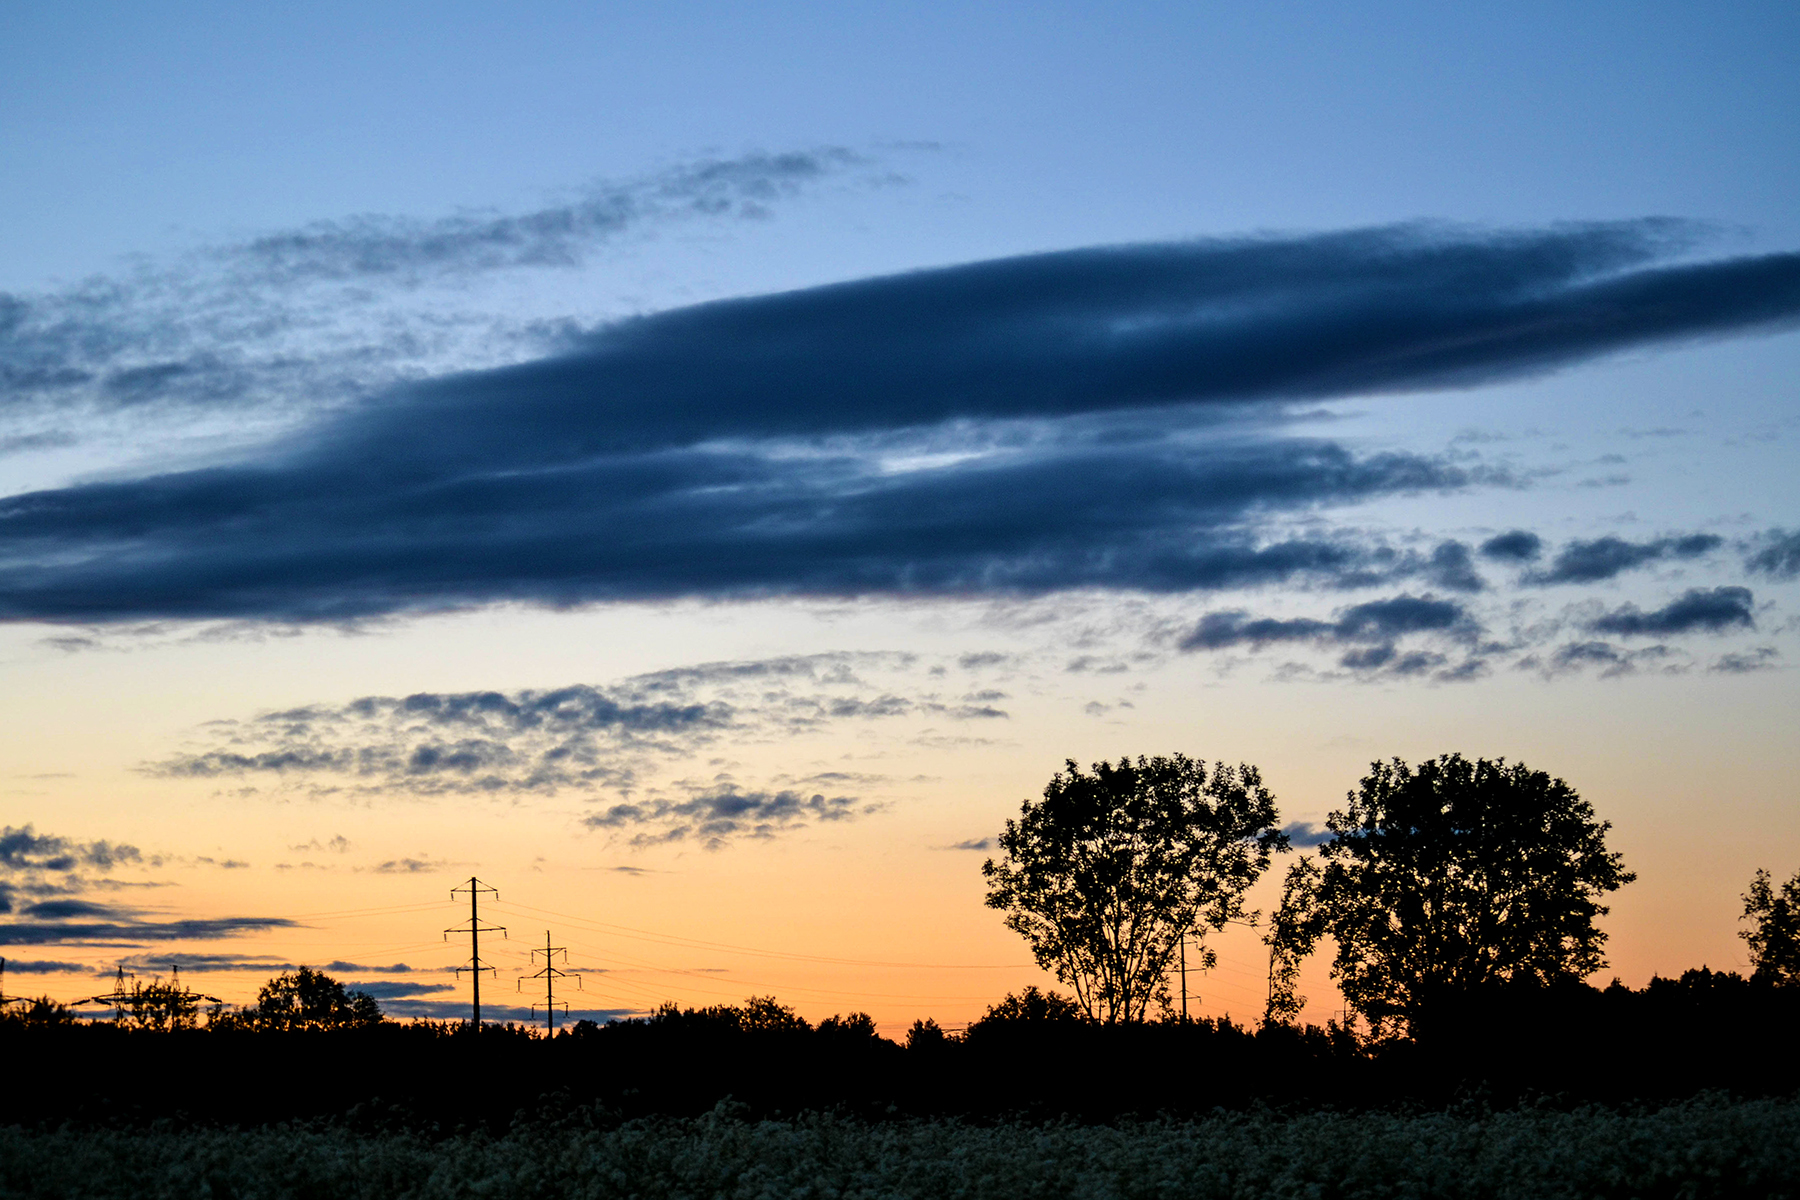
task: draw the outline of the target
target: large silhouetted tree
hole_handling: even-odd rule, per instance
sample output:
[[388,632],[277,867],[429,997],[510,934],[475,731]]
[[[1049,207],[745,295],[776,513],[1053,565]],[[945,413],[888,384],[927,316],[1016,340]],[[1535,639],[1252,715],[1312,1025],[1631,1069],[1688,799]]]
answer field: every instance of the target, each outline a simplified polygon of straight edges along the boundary
[[[1089,1018],[1109,1023],[1142,1020],[1151,1004],[1167,1005],[1167,972],[1183,933],[1198,935],[1244,916],[1243,897],[1287,838],[1276,829],[1276,803],[1253,766],[1207,765],[1180,755],[1095,764],[1090,775],[1071,762],[1047,784],[1041,799],[1024,801],[1019,820],[1008,822],[999,842],[1004,858],[983,863],[990,906],[1006,911],[1006,925],[1028,939],[1037,962],[1070,987]],[[1211,950],[1200,950],[1201,965],[1211,964]]]
[[[1590,974],[1604,966],[1601,897],[1635,878],[1605,845],[1606,824],[1566,782],[1520,764],[1446,756],[1411,767],[1401,760],[1373,764],[1343,810],[1330,814],[1318,861],[1302,860],[1292,868],[1284,904],[1274,923],[1280,935],[1272,977],[1278,991],[1292,964],[1325,935],[1337,943],[1332,972],[1350,1005],[1380,1035],[1419,1031],[1421,1023],[1476,991],[1504,981],[1549,983]],[[1270,1006],[1274,1016],[1292,1008],[1276,996]]]
[[1754,980],[1785,985],[1800,983],[1800,872],[1776,889],[1767,870],[1758,870],[1744,899],[1743,919],[1754,921],[1753,927],[1738,934],[1749,944]]

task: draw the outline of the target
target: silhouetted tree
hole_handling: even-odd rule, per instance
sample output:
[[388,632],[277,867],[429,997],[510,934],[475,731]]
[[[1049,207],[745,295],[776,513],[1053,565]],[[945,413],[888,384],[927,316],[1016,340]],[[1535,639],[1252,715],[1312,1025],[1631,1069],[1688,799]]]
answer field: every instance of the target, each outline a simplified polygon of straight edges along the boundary
[[947,1045],[952,1039],[938,1024],[933,1017],[916,1020],[907,1033],[905,1044],[908,1051],[933,1052]]
[[127,1028],[154,1031],[163,1031],[195,1028],[197,1024],[201,997],[182,987],[178,981],[165,983],[160,978],[150,983],[134,981],[120,1006],[120,1022]]
[[1042,991],[1034,984],[1017,993],[1010,993],[988,1008],[975,1024],[1067,1022],[1080,1022],[1088,1020],[1088,1016],[1076,1002],[1058,993]]
[[864,1041],[878,1037],[874,1019],[866,1012],[853,1012],[847,1015],[836,1015],[823,1019],[817,1027],[818,1034],[850,1041]]
[[739,1028],[752,1032],[805,1032],[812,1027],[790,1007],[781,1004],[772,996],[751,996],[739,1009]]
[[1275,923],[1282,932],[1281,954],[1297,960],[1324,934],[1337,942],[1332,970],[1349,1004],[1379,1036],[1418,1031],[1421,1020],[1441,1005],[1497,983],[1578,979],[1604,967],[1604,934],[1593,921],[1608,911],[1598,899],[1635,878],[1604,845],[1608,825],[1562,780],[1503,760],[1470,762],[1453,753],[1411,768],[1401,760],[1373,764],[1344,809],[1330,814],[1319,864],[1297,863],[1290,873],[1287,900]]
[[383,1018],[376,1000],[364,991],[347,991],[342,983],[326,974],[303,966],[296,970],[276,976],[260,989],[256,1005],[244,1013],[245,1019],[255,1028],[288,1032],[295,1031],[365,1027],[380,1023]]
[[6,1021],[34,1028],[72,1026],[75,1021],[75,1014],[71,1008],[45,995],[37,998],[19,998],[0,1011],[0,1016]]
[[[1024,801],[1019,821],[1008,821],[999,843],[1005,858],[984,862],[989,906],[1007,911],[1006,925],[1028,939],[1037,962],[1074,990],[1077,1002],[1091,1018],[1108,1023],[1143,1020],[1150,1004],[1168,1005],[1167,973],[1182,934],[1198,935],[1244,917],[1243,896],[1288,839],[1275,828],[1276,803],[1253,766],[1207,765],[1179,755],[1097,763],[1087,775],[1072,761],[1048,783],[1041,799]],[[1199,963],[1211,966],[1212,951],[1201,948]]]
[[1754,921],[1753,928],[1738,933],[1749,945],[1753,969],[1752,978],[1757,981],[1786,985],[1800,983],[1800,872],[1777,889],[1767,870],[1758,870],[1744,899],[1743,919]]

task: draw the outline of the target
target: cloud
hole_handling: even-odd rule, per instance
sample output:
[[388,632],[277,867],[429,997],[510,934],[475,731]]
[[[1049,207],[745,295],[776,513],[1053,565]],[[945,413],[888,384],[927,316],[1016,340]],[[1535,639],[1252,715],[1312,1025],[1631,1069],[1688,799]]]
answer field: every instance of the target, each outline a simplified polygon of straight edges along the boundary
[[110,869],[123,863],[136,863],[143,860],[137,847],[100,840],[84,843],[53,835],[38,835],[31,825],[20,828],[8,827],[0,828],[0,873],[13,874],[37,871],[54,872],[71,872],[83,868]]
[[959,851],[971,851],[988,852],[996,848],[996,842],[991,836],[973,839],[969,839],[949,845],[943,849]]
[[1420,572],[1432,583],[1447,590],[1466,592],[1477,592],[1484,589],[1485,583],[1475,569],[1472,554],[1466,544],[1451,539],[1437,545]]
[[1459,601],[1404,595],[1341,608],[1333,620],[1257,618],[1240,609],[1208,613],[1176,643],[1180,651],[1216,651],[1244,646],[1256,651],[1271,645],[1293,643],[1346,647],[1338,662],[1341,667],[1360,673],[1383,672],[1400,675],[1424,674],[1444,668],[1449,660],[1442,654],[1426,651],[1401,652],[1396,642],[1411,635],[1434,635],[1467,644],[1479,634],[1480,626]]
[[364,992],[383,1002],[395,999],[416,997],[454,991],[456,986],[448,983],[430,983],[410,981],[359,981],[344,983],[347,990]]
[[297,922],[281,918],[234,917],[158,920],[141,918],[115,913],[111,920],[95,921],[18,920],[0,923],[0,945],[90,944],[109,945],[169,941],[214,940],[264,932],[277,928],[299,927]]
[[1502,562],[1521,563],[1532,561],[1541,555],[1544,541],[1536,534],[1525,530],[1513,530],[1492,537],[1482,543],[1480,551],[1483,557]]
[[1538,668],[1547,676],[1579,672],[1588,668],[1597,668],[1601,678],[1612,678],[1632,674],[1645,665],[1664,664],[1664,670],[1680,671],[1682,667],[1670,663],[1671,649],[1663,643],[1631,650],[1607,642],[1591,640],[1564,644],[1552,653],[1547,664],[1532,656],[1522,659],[1518,665],[1523,669]]
[[124,866],[160,865],[161,859],[148,859],[134,846],[102,840],[84,842],[52,834],[39,835],[31,824],[22,827],[0,826],[0,914],[10,914],[18,908],[22,897],[63,897],[79,893],[101,884],[115,882],[98,873]]
[[1287,835],[1290,845],[1297,848],[1309,848],[1321,845],[1331,840],[1334,835],[1325,827],[1312,822],[1302,821],[1293,821],[1284,826],[1281,832]]
[[[294,969],[295,964],[271,956],[261,955],[235,955],[183,952],[177,955],[157,955],[143,954],[127,957],[117,962],[128,971],[157,971],[178,967],[183,973],[194,974],[264,972],[275,974]],[[97,973],[110,975],[111,970],[101,969]]]
[[1759,546],[1746,558],[1746,566],[1750,571],[1785,580],[1800,576],[1800,531],[1791,532],[1774,528],[1757,539]]
[[90,969],[90,964],[51,960],[24,960],[8,957],[5,962],[6,973],[19,974],[56,974],[85,972]]
[[[397,1018],[460,1021],[467,1021],[471,1014],[468,1000],[395,998],[381,1000],[381,1008],[386,1015]],[[573,1005],[564,1012],[559,999],[557,1023],[559,1030],[568,1028],[580,1020],[589,1020],[598,1024],[645,1014],[643,1009],[614,1008],[610,1009],[586,1008]],[[542,1006],[534,1008],[524,1005],[498,1004],[484,1001],[482,1008],[484,1020],[541,1026],[546,1018]]]
[[373,873],[382,874],[411,874],[437,872],[449,864],[445,860],[438,860],[409,857],[385,861],[371,868]]
[[1664,637],[1699,631],[1717,633],[1733,629],[1754,627],[1753,593],[1745,587],[1727,586],[1708,589],[1691,589],[1661,609],[1645,612],[1632,605],[1625,605],[1593,621],[1589,627],[1595,632],[1627,637],[1644,636]]
[[848,796],[827,797],[820,792],[808,796],[794,790],[744,792],[728,787],[700,793],[683,800],[653,799],[632,803],[616,804],[586,818],[584,824],[595,830],[629,833],[629,843],[637,847],[695,840],[708,850],[717,850],[736,837],[764,838],[826,822],[851,820],[880,808]]
[[[1288,402],[1416,389],[1480,386],[1643,345],[1790,325],[1800,311],[1800,254],[1701,262],[1670,260],[1686,232],[1666,223],[1640,222],[1494,234],[1415,226],[1331,234],[1089,249],[1028,256],[696,306],[614,323],[574,338],[569,352],[503,369],[455,374],[390,389],[230,465],[21,494],[0,502],[0,618],[77,622],[199,617],[315,622],[515,600],[548,605],[693,597],[1033,594],[1092,587],[1176,592],[1339,577],[1366,564],[1338,538],[1279,534],[1281,517],[1398,493],[1466,487],[1483,476],[1445,460],[1398,454],[1358,455],[1333,441],[1282,435]],[[1463,551],[1435,565],[1445,589],[1479,586]]]
[[1773,669],[1781,656],[1775,647],[1765,646],[1742,652],[1728,653],[1719,657],[1708,670],[1718,673],[1744,674]]
[[[202,744],[142,768],[155,776],[194,779],[258,778],[321,795],[343,791],[366,796],[507,795],[610,791],[632,801],[659,796],[668,805],[690,802],[689,788],[676,795],[657,791],[658,773],[726,745],[782,741],[847,724],[909,720],[992,721],[1008,718],[992,689],[969,693],[952,702],[912,687],[908,675],[922,664],[911,653],[825,652],[818,654],[706,663],[637,675],[609,685],[574,684],[559,688],[360,697],[346,703],[308,705],[204,725]],[[879,777],[813,771],[771,779],[764,791],[783,794],[790,785],[823,790],[879,784]],[[434,871],[445,864],[422,856],[385,862],[373,869],[386,872]],[[347,841],[292,847],[343,851]],[[890,676],[881,687],[864,677],[877,672]]]
[[[594,182],[563,201],[523,213],[465,212],[434,218],[365,214],[268,232],[240,242],[205,247],[172,262],[139,264],[126,275],[93,278],[60,291],[31,295],[0,294],[0,391],[8,415],[98,409],[128,416],[173,408],[242,410],[275,402],[309,407],[346,400],[373,387],[460,365],[512,360],[522,348],[535,354],[565,338],[567,322],[522,320],[475,307],[468,288],[486,277],[579,266],[601,246],[675,222],[756,219],[769,215],[775,205],[868,163],[850,150],[827,148],[698,160],[634,179]],[[63,428],[32,428],[0,439],[0,453],[67,446],[80,438]]]
[[578,266],[593,248],[635,226],[680,215],[766,217],[769,205],[832,173],[865,162],[861,156],[839,147],[806,152],[754,153],[737,158],[684,164],[647,179],[595,187],[574,201],[522,214],[462,214],[431,220],[385,216],[363,216],[314,223],[295,230],[270,234],[212,252],[239,278],[281,284],[315,280],[341,281],[471,274],[523,267]]
[[1559,551],[1547,570],[1528,574],[1524,581],[1537,584],[1591,583],[1610,579],[1624,572],[1665,558],[1690,559],[1699,557],[1723,545],[1723,538],[1709,534],[1691,534],[1635,543],[1610,535],[1595,540],[1570,542]]

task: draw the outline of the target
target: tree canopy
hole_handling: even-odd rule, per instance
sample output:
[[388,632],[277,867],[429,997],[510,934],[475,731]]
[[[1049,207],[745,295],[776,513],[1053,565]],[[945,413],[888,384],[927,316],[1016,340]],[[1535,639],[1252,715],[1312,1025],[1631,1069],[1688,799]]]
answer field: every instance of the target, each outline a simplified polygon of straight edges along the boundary
[[[1254,766],[1213,766],[1179,755],[1098,763],[1086,774],[1072,761],[1048,783],[1041,799],[1024,801],[1019,820],[1009,821],[998,842],[1005,857],[982,864],[989,883],[988,905],[1006,912],[1006,924],[1029,941],[1036,961],[1074,991],[1076,1001],[1091,1019],[1108,1023],[1142,1020],[1151,1004],[1168,1005],[1167,973],[1183,934],[1199,935],[1246,916],[1243,897],[1287,839],[1276,827],[1276,803]],[[1200,949],[1201,965],[1211,964],[1211,950]]]
[[1743,919],[1754,921],[1753,927],[1738,934],[1749,945],[1755,981],[1785,985],[1800,983],[1800,872],[1777,889],[1767,870],[1758,870],[1744,899]]
[[292,1031],[362,1027],[377,1024],[383,1019],[379,1006],[373,997],[362,991],[347,991],[343,984],[325,973],[302,966],[293,971],[276,976],[260,989],[257,1003],[244,1014],[251,1025],[262,1029]]
[[1337,943],[1332,972],[1350,1005],[1380,1035],[1414,1033],[1439,1005],[1496,983],[1551,983],[1590,974],[1604,967],[1601,897],[1636,878],[1604,844],[1609,825],[1564,781],[1521,765],[1451,754],[1410,767],[1401,759],[1373,763],[1342,811],[1331,812],[1318,860],[1303,859],[1291,870],[1282,910],[1275,919],[1271,1015],[1292,1010],[1292,965],[1324,935]]

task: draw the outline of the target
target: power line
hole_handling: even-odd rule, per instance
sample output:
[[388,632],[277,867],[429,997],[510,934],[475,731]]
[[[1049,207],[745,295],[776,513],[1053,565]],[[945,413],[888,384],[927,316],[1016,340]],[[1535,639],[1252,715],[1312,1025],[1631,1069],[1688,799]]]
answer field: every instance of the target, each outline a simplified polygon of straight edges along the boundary
[[478,916],[478,897],[483,892],[492,893],[497,903],[499,895],[497,890],[482,883],[472,875],[467,884],[450,889],[453,902],[459,893],[468,891],[470,900],[470,918],[467,927],[455,927],[444,931],[444,941],[452,933],[468,933],[471,939],[471,957],[468,964],[454,969],[458,977],[466,970],[472,974],[472,1029],[479,1031],[481,1024],[480,991],[479,982],[482,970],[498,973],[493,967],[483,963],[479,954],[479,933],[498,931],[506,938],[506,929],[502,926],[483,926]]
[[701,949],[731,952],[756,956],[840,965],[930,969],[1012,970],[1035,965],[1028,963],[989,964],[955,964],[856,959],[753,948],[734,944],[704,940],[599,922],[573,915],[539,908],[514,902],[502,907],[560,917],[586,926],[596,931],[612,933],[637,939]]

